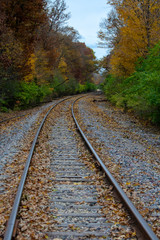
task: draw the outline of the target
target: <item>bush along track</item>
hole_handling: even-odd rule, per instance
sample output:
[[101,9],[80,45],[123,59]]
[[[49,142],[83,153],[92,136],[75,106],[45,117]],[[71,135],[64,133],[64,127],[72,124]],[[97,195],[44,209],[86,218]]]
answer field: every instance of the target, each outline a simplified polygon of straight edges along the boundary
[[141,58],[134,73],[128,77],[124,78],[125,77],[117,77],[113,75],[108,75],[103,85],[103,89],[106,96],[108,100],[109,100],[116,105],[125,109],[132,110],[142,118],[146,119],[156,124],[160,124],[160,67],[159,69],[160,63],[160,42],[151,49],[145,59]]

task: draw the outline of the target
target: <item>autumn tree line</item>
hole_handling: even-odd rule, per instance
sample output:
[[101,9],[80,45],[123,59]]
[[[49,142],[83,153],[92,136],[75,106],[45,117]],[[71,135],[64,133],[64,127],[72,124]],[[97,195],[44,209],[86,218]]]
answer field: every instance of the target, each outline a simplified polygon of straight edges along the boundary
[[160,0],[108,0],[108,2],[112,7],[110,14],[101,22],[99,34],[100,41],[100,45],[110,49],[110,53],[102,59],[101,64],[105,70],[106,77],[103,88],[108,99],[110,100],[118,106],[122,107],[126,110],[130,109],[142,116],[154,122],[160,123]]
[[52,97],[67,94],[71,94],[86,91],[95,87],[91,84],[92,74],[97,69],[97,63],[93,51],[84,44],[79,41],[80,37],[78,32],[72,27],[68,26],[67,22],[70,18],[65,1],[61,0],[48,1],[46,0],[1,0],[0,7],[0,111],[6,111],[9,109],[20,109],[32,104],[38,103],[47,99],[51,99]]

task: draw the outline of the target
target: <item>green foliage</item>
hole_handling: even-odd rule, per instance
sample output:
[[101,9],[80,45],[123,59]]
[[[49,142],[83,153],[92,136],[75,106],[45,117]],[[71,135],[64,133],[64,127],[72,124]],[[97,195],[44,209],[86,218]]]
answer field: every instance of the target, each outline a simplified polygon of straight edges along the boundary
[[3,112],[7,112],[7,110],[8,110],[6,106],[7,102],[5,100],[3,94],[0,98],[0,111]]
[[28,83],[24,82],[19,83],[11,85],[12,81],[11,81],[10,85],[8,81],[7,80],[7,84],[9,84],[8,88],[8,92],[3,93],[3,94],[0,99],[0,111],[4,112],[8,111],[9,108],[16,110],[27,108],[29,106],[34,106],[34,105],[49,99],[49,101],[53,97],[76,94],[77,93],[82,93],[95,90],[96,88],[94,84],[89,82],[88,81],[83,84],[78,83],[76,79],[72,78],[68,79],[64,79],[61,73],[57,72],[57,73],[53,80],[51,84],[45,85],[47,84],[39,85],[33,81]]
[[28,83],[22,82],[20,86],[20,90],[16,95],[17,99],[20,101],[20,105],[22,106],[26,105],[30,105],[29,104],[34,102],[38,95],[38,90],[39,90],[37,85],[34,83],[26,84]]
[[104,84],[103,88],[106,95],[109,100],[110,100],[118,106],[125,108],[129,108],[133,110],[140,115],[149,119],[154,123],[160,123],[160,66],[160,44],[158,44],[152,49],[151,49],[146,59],[141,60],[141,64],[139,63],[137,67],[137,71],[129,77],[125,79],[120,80],[112,76],[108,76]]
[[54,95],[57,96],[70,95],[78,93],[83,93],[91,91],[94,91],[96,88],[95,84],[91,83],[92,82],[87,81],[83,84],[78,83],[78,82],[75,78],[71,77],[70,78],[65,80],[61,73],[59,72],[57,72],[54,78],[54,80],[52,86],[54,89]]
[[17,91],[18,91],[18,87],[19,85],[17,80],[13,81],[12,76],[11,78],[7,78],[7,77],[5,78],[1,78],[0,91],[1,95],[0,93],[0,109],[1,111],[5,111],[6,113],[6,109],[11,108],[15,107],[14,106],[14,104],[16,100],[15,96]]
[[68,79],[64,78],[62,74],[58,71],[57,71],[54,77],[53,82],[51,85],[54,90],[54,96],[60,96],[74,94],[76,93],[76,88],[78,84],[76,80],[74,78],[70,78]]
[[82,93],[86,91],[85,86],[85,85],[79,83],[76,90],[77,93]]
[[86,81],[85,84],[85,92],[93,91],[97,89],[96,88],[95,84],[91,83],[93,82]]
[[19,87],[19,91],[16,94],[16,99],[20,108],[24,108],[30,105],[33,105],[37,103],[42,102],[45,98],[47,96],[51,94],[52,92],[50,88],[46,85],[43,85],[39,86],[34,82],[28,83],[22,82]]
[[96,90],[97,86],[96,88],[96,85],[88,81],[87,81],[83,84],[78,83],[77,90],[76,88],[76,93],[84,93]]

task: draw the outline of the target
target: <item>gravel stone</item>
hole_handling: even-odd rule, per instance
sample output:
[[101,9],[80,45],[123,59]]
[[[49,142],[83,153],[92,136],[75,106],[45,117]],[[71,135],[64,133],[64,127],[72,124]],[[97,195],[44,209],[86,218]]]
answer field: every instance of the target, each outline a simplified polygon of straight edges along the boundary
[[[152,225],[159,236],[160,233],[158,227],[160,224],[159,214],[156,212],[160,205],[160,171],[159,164],[160,156],[159,158],[160,133],[155,130],[157,129],[144,127],[137,119],[133,119],[132,117],[113,107],[107,103],[101,102],[97,96],[88,98],[87,102],[84,98],[79,101],[78,108],[79,113],[82,123],[81,122],[82,129],[84,128],[87,135],[90,139],[90,141],[97,144],[95,148],[99,145],[99,154],[101,154],[107,166],[125,191],[145,218],[148,223]],[[156,217],[155,221],[151,221],[152,217]],[[93,102],[93,99],[98,100]]]
[[[50,194],[50,208],[53,212],[53,216],[57,222],[54,227],[54,231],[46,233],[51,240],[57,237],[61,239],[107,239],[109,240],[114,239],[109,235],[114,232],[115,220],[105,217],[101,210],[102,206],[98,203],[100,196],[96,189],[100,188],[93,176],[95,173],[81,159],[76,139],[73,133],[69,128],[65,115],[66,110],[69,103],[67,103],[65,107],[61,110],[61,114],[52,128],[52,133],[50,134],[49,141],[51,151],[50,155],[51,163],[51,169],[55,175],[53,188]],[[119,228],[123,229],[127,229],[129,225],[123,225],[119,224]],[[61,128],[58,126],[64,126]]]
[[35,109],[30,110],[30,116],[26,115],[25,117],[17,119],[19,121],[13,120],[12,124],[8,124],[8,122],[4,122],[4,123],[0,125],[0,173],[0,177],[1,185],[5,186],[5,182],[4,182],[8,177],[9,176],[5,175],[6,165],[13,162],[14,157],[20,152],[23,147],[23,143],[26,136],[29,131],[33,125],[37,122],[40,115],[45,109],[54,104],[52,103],[54,102],[46,104],[39,109],[35,111]]

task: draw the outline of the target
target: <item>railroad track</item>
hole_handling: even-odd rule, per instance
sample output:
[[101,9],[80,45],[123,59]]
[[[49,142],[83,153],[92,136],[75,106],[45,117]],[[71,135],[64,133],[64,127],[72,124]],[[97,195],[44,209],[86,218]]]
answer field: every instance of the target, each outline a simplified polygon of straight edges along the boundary
[[20,115],[18,115],[13,117],[7,118],[4,119],[0,121],[0,124],[14,119],[16,118],[20,118],[26,115],[24,114]]
[[[20,114],[18,114],[14,116],[0,119],[0,124],[7,122],[11,121],[9,120],[19,119],[23,117],[28,115],[29,114],[29,110],[28,109],[28,113]],[[43,104],[48,104],[52,102],[44,102],[40,104],[42,105]],[[39,107],[40,105],[36,104],[38,105],[32,106],[35,107]],[[57,99],[52,99],[55,100]]]
[[[4,240],[12,239],[13,232],[16,237],[16,228],[18,229],[18,239],[33,239],[24,234],[27,228],[32,227],[33,219],[24,227],[15,227],[16,218],[21,222],[21,216],[23,222],[27,221],[24,216],[29,208],[26,203],[28,199],[27,194],[27,187],[25,190],[25,182],[28,174],[31,179],[28,169],[36,169],[35,161],[30,168],[32,156],[34,157],[34,150],[38,139],[38,145],[41,144],[38,137],[43,126],[49,114],[47,126],[44,131],[46,135],[46,128],[52,127],[47,135],[48,141],[48,147],[50,162],[49,167],[54,176],[48,176],[48,182],[50,186],[48,205],[45,211],[50,214],[50,218],[54,218],[54,222],[51,227],[48,221],[48,228],[38,228],[32,229],[39,234],[36,239],[100,239],[158,239],[132,204],[118,184],[106,168],[102,161],[86,138],[80,127],[74,114],[74,98],[62,100],[53,106],[48,112],[44,118],[38,130],[32,145],[26,164],[20,183],[11,214],[9,219],[4,237]],[[74,124],[75,124],[92,153],[91,155],[83,145],[82,141],[76,132]],[[110,190],[113,188],[118,194],[118,200],[114,200],[113,196],[116,195]],[[122,204],[126,206],[130,213],[130,217],[125,213]],[[118,215],[119,204],[121,209],[119,216],[116,217],[116,211]],[[75,123],[71,119],[71,103],[72,105],[72,115]],[[131,224],[127,219],[131,219],[134,224]],[[120,221],[120,216],[123,216],[123,222]],[[46,180],[38,179],[38,183]],[[141,231],[136,233],[134,229],[138,229]],[[106,207],[106,197],[109,205]],[[35,150],[37,154],[41,150]],[[110,210],[106,214],[106,208]],[[111,209],[115,212],[110,214]],[[42,195],[45,194],[42,188]],[[97,164],[98,168],[94,169]],[[103,169],[100,172],[99,168]],[[46,170],[42,169],[42,172]],[[111,183],[113,187],[110,187]]]

